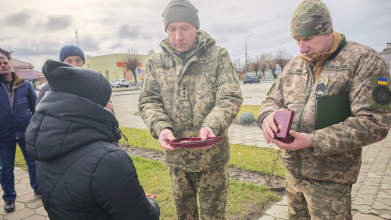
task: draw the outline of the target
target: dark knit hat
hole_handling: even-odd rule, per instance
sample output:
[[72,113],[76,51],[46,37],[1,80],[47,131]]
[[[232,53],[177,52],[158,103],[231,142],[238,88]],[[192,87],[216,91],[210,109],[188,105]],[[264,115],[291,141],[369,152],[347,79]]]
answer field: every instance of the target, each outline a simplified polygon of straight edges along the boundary
[[47,60],[44,65],[42,70],[49,84],[51,91],[58,92],[68,93],[83,97],[93,102],[105,107],[109,101],[112,91],[109,81],[105,78],[99,73],[91,70],[72,66],[65,63],[60,62],[52,60]]
[[306,0],[299,4],[293,15],[291,19],[290,28],[292,38],[303,37],[308,37],[316,35],[323,35],[333,33],[333,29],[331,16],[329,10],[324,2],[317,0]]
[[61,49],[59,57],[61,62],[65,62],[64,61],[67,57],[74,56],[78,56],[83,60],[83,64],[85,64],[85,57],[84,53],[79,47],[72,45],[68,45],[66,46],[65,46]]
[[200,26],[200,22],[198,16],[198,9],[188,0],[171,0],[165,9],[162,15],[163,17],[163,21],[166,31],[167,29],[168,24],[169,24],[173,22],[187,22],[193,25],[194,25],[198,30]]

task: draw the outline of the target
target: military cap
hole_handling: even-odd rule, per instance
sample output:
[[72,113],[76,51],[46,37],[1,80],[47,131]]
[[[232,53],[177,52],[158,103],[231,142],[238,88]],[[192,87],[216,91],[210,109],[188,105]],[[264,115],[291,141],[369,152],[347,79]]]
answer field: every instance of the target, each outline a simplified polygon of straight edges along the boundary
[[200,25],[200,23],[198,15],[198,9],[188,0],[171,0],[167,6],[166,7],[162,15],[163,17],[163,21],[166,31],[167,29],[168,24],[169,24],[173,22],[187,22],[199,29]]
[[323,35],[333,33],[332,21],[329,10],[326,5],[322,1],[318,0],[306,0],[299,4],[293,15],[291,19],[290,28],[292,38],[303,37],[307,37],[317,35]]

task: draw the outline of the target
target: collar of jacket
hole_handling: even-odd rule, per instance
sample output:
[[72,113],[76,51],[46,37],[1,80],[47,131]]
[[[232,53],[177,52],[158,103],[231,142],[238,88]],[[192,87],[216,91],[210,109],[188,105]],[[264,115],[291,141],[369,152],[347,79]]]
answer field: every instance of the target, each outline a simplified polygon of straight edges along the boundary
[[305,62],[314,67],[313,75],[314,77],[314,81],[315,81],[322,71],[327,60],[331,60],[335,58],[340,52],[347,43],[347,42],[344,35],[334,31],[333,34],[335,38],[333,45],[330,50],[329,52],[326,52],[318,54],[313,57],[311,62],[308,58],[303,55],[299,57],[305,61]]
[[11,73],[13,80],[13,88],[18,88],[25,84],[25,83],[24,79],[20,78],[17,74],[18,73],[12,72]]
[[11,106],[11,110],[13,108],[14,96],[14,90],[26,84],[27,83],[14,72],[11,72],[11,74],[13,82],[11,93],[8,89],[4,83],[2,77],[0,77],[0,82],[4,88],[7,94],[8,94],[9,100]]
[[200,45],[198,35],[196,37],[196,41],[195,41],[190,49],[184,52],[180,52],[173,49],[173,53],[174,53],[180,58],[181,58],[183,64],[186,64],[191,57],[195,54],[197,53],[199,45]]
[[[197,33],[198,43],[198,47],[192,52],[190,57],[196,54],[200,53],[200,51],[209,47],[210,46],[215,44],[216,42],[209,34],[202,30],[199,30]],[[177,53],[175,53],[169,38],[167,38],[161,42],[159,46],[161,47],[164,52],[168,53],[173,56],[178,56]]]
[[[13,82],[12,87],[13,89],[18,88],[24,85],[25,83],[24,79],[20,78],[15,72],[11,72],[12,80]],[[4,81],[3,77],[0,77],[0,82],[3,83],[4,83]]]

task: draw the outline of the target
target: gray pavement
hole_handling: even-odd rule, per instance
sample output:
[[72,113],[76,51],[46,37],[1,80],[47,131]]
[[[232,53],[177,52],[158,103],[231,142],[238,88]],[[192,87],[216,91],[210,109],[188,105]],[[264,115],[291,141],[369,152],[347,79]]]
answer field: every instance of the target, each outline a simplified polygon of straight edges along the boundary
[[[363,160],[361,169],[357,183],[353,185],[352,194],[353,220],[364,220],[391,219],[391,131],[386,139],[377,143],[367,146],[363,148]],[[18,195],[16,206],[16,211],[6,215],[3,208],[4,203],[0,202],[0,220],[35,220],[48,219],[47,214],[43,207],[40,199],[34,196],[33,190],[29,186],[28,174],[19,168],[16,168],[15,172],[16,178],[15,182]],[[139,96],[137,91],[123,91],[113,93],[112,100],[117,118],[121,126],[143,129],[147,129],[138,113],[137,101]],[[267,147],[260,129],[255,126],[244,126],[237,124],[232,124],[229,130],[229,134],[230,142],[261,147]],[[273,81],[268,81],[257,84],[251,84],[241,85],[244,99],[244,105],[261,105]],[[287,205],[285,194],[280,201],[272,205],[259,220],[287,219]]]
[[[4,204],[1,200],[0,205],[0,220],[43,220],[50,219],[47,217],[47,213],[44,208],[40,197],[34,196],[34,190],[30,187],[28,173],[19,168],[15,168],[14,175],[15,173],[15,188],[17,192],[17,197],[15,207],[15,211],[10,213],[5,213]],[[0,187],[0,195],[4,194]]]

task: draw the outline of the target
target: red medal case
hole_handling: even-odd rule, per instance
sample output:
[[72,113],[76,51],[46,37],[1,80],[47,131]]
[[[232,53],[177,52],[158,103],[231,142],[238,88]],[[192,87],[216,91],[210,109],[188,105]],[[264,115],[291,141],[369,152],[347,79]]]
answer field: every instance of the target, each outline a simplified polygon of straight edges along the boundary
[[289,133],[289,132],[291,129],[291,127],[294,115],[294,112],[289,110],[285,110],[283,111],[277,111],[274,117],[274,121],[279,130],[275,135],[276,135],[276,139],[284,143],[290,143],[294,141],[294,139]]
[[212,145],[217,143],[223,141],[223,137],[221,136],[217,136],[219,137],[209,138],[205,139],[207,140],[201,140],[200,138],[194,137],[181,138],[173,141],[169,144],[173,147],[182,147],[189,148],[198,147],[202,147]]

